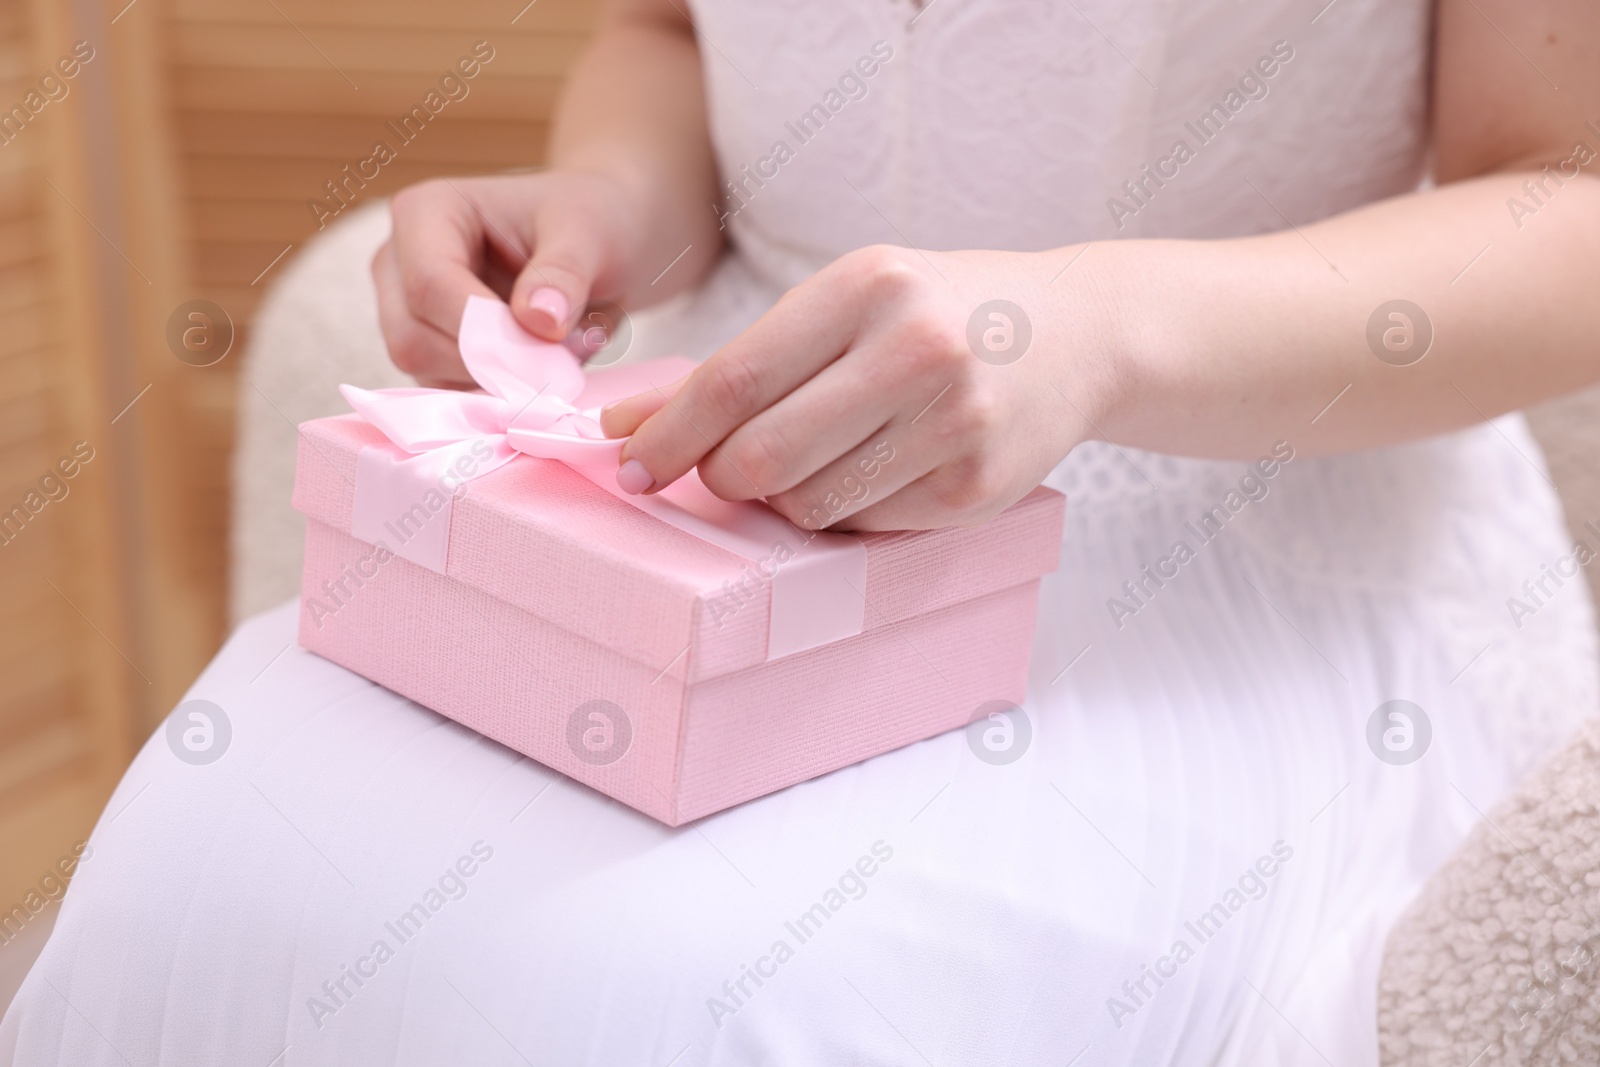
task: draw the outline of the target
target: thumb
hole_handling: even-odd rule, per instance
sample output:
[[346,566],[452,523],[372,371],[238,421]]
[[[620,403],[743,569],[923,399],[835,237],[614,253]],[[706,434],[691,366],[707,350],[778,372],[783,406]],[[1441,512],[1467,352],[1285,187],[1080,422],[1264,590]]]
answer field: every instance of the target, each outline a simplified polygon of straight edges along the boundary
[[598,228],[587,224],[582,213],[552,205],[542,206],[535,219],[536,242],[533,256],[520,273],[513,287],[509,304],[515,318],[534,335],[553,342],[563,341],[589,300],[593,281],[601,263],[601,241]]

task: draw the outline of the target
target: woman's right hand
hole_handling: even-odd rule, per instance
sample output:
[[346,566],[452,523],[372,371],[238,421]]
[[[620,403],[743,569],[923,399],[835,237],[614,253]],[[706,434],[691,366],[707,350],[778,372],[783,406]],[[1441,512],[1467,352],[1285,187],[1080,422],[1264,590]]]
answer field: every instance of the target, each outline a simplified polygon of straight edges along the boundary
[[433,180],[402,190],[392,201],[393,232],[373,261],[382,331],[394,364],[428,386],[471,385],[456,344],[460,318],[470,295],[499,297],[530,333],[560,343],[593,302],[610,301],[626,307],[644,307],[692,287],[710,271],[722,249],[722,232],[711,204],[719,201],[716,165],[708,133],[701,65],[694,27],[679,0],[606,0],[600,27],[573,68],[554,119],[546,155],[551,167],[536,174]]
[[507,302],[518,322],[535,335],[550,341],[563,341],[590,300],[618,298],[629,287],[628,266],[637,261],[642,238],[635,218],[639,212],[621,183],[600,173],[557,169],[536,174],[430,180],[402,190],[391,202],[393,232],[372,261],[382,331],[394,364],[426,386],[471,386],[455,340],[468,295],[495,296]]

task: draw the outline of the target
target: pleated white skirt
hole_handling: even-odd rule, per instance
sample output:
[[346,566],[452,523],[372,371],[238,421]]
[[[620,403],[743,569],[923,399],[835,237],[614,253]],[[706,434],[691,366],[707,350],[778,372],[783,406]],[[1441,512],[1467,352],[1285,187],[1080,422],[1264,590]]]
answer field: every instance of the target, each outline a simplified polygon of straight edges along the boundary
[[[1059,571],[1044,584],[1029,703],[1002,753],[956,731],[672,831],[295,647],[291,605],[244,625],[189,694],[225,708],[234,732],[226,755],[208,766],[180,762],[159,732],[139,756],[106,810],[44,954],[0,1027],[0,1061],[8,1064],[473,1065],[1152,1064],[1374,1064],[1374,984],[1385,933],[1422,881],[1512,780],[1595,706],[1595,641],[1584,582],[1570,577],[1516,625],[1505,602],[1571,547],[1520,418],[1428,443],[1321,462],[1299,458],[1239,491],[1246,465],[1183,462],[1096,446],[1080,449],[1051,479],[1072,496]],[[1413,702],[1412,743],[1431,732],[1419,760],[1369,742],[1369,719],[1388,700]]]

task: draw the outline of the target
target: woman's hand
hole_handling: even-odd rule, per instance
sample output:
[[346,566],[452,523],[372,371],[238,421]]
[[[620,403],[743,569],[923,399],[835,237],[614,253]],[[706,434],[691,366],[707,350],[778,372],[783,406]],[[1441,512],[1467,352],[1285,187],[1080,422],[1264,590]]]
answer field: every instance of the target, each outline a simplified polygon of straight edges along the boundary
[[613,299],[629,284],[627,266],[637,260],[641,241],[631,201],[618,182],[599,173],[555,171],[532,175],[434,180],[404,189],[392,201],[393,233],[372,260],[381,327],[395,365],[428,385],[470,385],[455,339],[468,295],[495,296],[507,301],[518,321],[533,334],[552,341],[563,340],[590,299]]
[[1077,249],[1035,254],[984,252],[930,253],[876,245],[846,255],[785,295],[765,316],[672,390],[629,398],[607,408],[601,421],[610,436],[632,435],[623,450],[618,483],[630,492],[655,491],[697,466],[707,487],[726,500],[764,498],[792,522],[813,529],[834,525],[862,531],[981,524],[1030,491],[1108,411],[1117,371],[1110,316],[1095,312],[1079,287],[1052,280]]
[[461,315],[469,295],[500,296],[523,326],[545,340],[562,341],[594,300],[638,308],[699,284],[722,250],[722,235],[710,206],[718,197],[716,172],[707,129],[702,75],[693,27],[678,0],[607,0],[599,28],[573,70],[555,117],[548,154],[550,169],[540,174],[431,181],[404,190],[392,201],[393,235],[373,259],[382,329],[395,364],[430,385],[470,384],[455,343]]

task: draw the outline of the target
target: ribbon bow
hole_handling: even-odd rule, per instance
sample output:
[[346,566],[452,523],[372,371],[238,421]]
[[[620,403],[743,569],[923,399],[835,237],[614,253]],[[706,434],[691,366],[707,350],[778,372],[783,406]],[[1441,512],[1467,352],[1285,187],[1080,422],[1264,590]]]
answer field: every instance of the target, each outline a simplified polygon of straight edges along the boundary
[[605,438],[598,421],[598,408],[580,409],[574,403],[585,389],[586,377],[578,360],[565,346],[540,341],[526,332],[501,302],[473,295],[469,298],[463,315],[458,342],[467,371],[485,393],[423,388],[401,388],[372,391],[341,384],[341,392],[354,409],[398,447],[412,454],[432,453],[462,443],[490,438],[496,456],[480,474],[501,466],[519,452],[584,468],[617,467],[623,440]]

